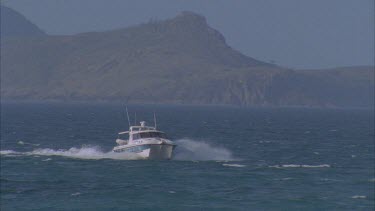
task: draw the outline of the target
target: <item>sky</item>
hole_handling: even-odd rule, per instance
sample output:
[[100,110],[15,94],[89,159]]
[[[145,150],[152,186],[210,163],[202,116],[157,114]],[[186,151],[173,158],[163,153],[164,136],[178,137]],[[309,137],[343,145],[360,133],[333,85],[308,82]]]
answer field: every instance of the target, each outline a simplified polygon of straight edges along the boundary
[[20,12],[46,32],[53,35],[72,34],[93,31],[101,31],[126,27],[146,22],[151,19],[157,19],[161,20],[174,17],[182,11],[192,11],[205,16],[209,25],[222,33],[230,46],[248,56],[268,62],[273,60],[277,64],[285,67],[301,69],[330,68],[341,66],[374,65],[374,0],[235,0],[1,0],[4,4]]

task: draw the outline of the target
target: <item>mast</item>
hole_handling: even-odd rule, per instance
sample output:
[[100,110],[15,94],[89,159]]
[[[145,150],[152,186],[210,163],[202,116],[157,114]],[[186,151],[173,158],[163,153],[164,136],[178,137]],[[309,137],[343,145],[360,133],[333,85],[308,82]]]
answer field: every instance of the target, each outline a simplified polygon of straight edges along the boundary
[[129,113],[128,112],[128,108],[129,107],[125,106],[126,107],[126,111],[127,117],[129,128],[131,127],[130,122]]
[[157,126],[156,121],[156,115],[154,110],[154,127],[156,131]]
[[136,113],[135,111],[134,116],[135,116],[134,123],[135,127],[137,124],[136,120],[137,118]]

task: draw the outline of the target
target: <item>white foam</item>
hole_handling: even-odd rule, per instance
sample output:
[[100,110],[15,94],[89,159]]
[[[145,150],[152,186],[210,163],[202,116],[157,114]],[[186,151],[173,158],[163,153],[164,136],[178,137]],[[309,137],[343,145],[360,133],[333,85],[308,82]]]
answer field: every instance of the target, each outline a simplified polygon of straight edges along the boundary
[[357,199],[363,199],[368,198],[366,196],[362,195],[355,195],[350,198]]
[[65,149],[60,149],[56,150],[47,148],[41,149],[36,149],[32,151],[28,152],[18,152],[11,150],[6,150],[0,151],[1,155],[11,156],[12,155],[38,156],[60,156],[73,158],[80,159],[107,159],[126,160],[130,160],[141,159],[141,157],[135,154],[131,153],[116,153],[111,151],[109,152],[105,152],[101,151],[99,147],[93,146],[95,147],[89,147],[85,146],[87,147],[77,148],[73,147],[67,150]]
[[284,164],[286,165],[281,165],[281,167],[288,168],[293,168],[302,167],[302,165],[294,164]]
[[322,164],[320,165],[301,165],[301,167],[308,168],[330,168],[331,166],[327,164]]
[[79,192],[75,192],[77,193],[72,193],[71,196],[75,196],[80,195],[82,194]]
[[18,141],[17,144],[22,145],[27,145],[38,146],[41,144],[36,144],[24,142],[22,141]]
[[288,177],[284,178],[280,179],[282,180],[292,180],[294,178]]
[[50,158],[48,158],[43,160],[41,161],[49,161],[53,159]]
[[324,181],[336,181],[334,182],[343,181],[341,180],[333,179],[327,178],[323,178],[319,180]]
[[176,160],[206,160],[225,161],[236,160],[232,157],[232,153],[228,150],[224,148],[218,147],[216,147],[204,142],[195,141],[188,139],[181,139],[174,142],[178,145],[177,146],[174,158]]
[[0,153],[0,155],[8,155],[17,154],[17,152],[12,150],[1,150]]
[[246,167],[246,165],[236,164],[222,164],[223,166],[234,167]]
[[284,177],[286,178],[283,178],[279,179],[281,178],[275,179],[272,180],[281,181],[285,181],[295,179],[291,177]]
[[328,164],[314,165],[292,164],[286,164],[282,165],[278,165],[270,166],[268,167],[277,168],[327,168],[332,167]]
[[[0,151],[0,154],[6,156],[60,156],[73,158],[80,159],[106,159],[127,160],[131,160],[142,159],[139,155],[132,153],[116,153],[111,151],[107,152],[103,152],[99,147],[95,146],[85,146],[80,148],[73,147],[69,149],[58,149],[42,148],[27,152],[19,152],[11,150],[4,150]],[[209,144],[204,142],[200,142],[187,139],[176,140],[177,147],[175,153],[174,160],[184,160],[203,161],[208,160],[223,161],[227,161],[236,160],[232,157],[232,153],[228,150],[224,148],[219,147],[215,147]]]

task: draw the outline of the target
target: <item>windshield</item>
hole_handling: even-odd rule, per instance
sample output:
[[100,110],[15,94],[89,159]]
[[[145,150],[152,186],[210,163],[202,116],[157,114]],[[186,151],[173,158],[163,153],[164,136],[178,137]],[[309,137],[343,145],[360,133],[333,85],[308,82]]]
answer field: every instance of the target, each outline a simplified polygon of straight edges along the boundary
[[120,134],[119,133],[118,138],[124,140],[128,140],[129,135],[128,134],[128,133],[124,134]]
[[141,138],[154,138],[152,137],[161,138],[165,138],[165,139],[167,138],[165,134],[160,132],[141,132],[143,133],[133,134],[133,140],[135,140]]

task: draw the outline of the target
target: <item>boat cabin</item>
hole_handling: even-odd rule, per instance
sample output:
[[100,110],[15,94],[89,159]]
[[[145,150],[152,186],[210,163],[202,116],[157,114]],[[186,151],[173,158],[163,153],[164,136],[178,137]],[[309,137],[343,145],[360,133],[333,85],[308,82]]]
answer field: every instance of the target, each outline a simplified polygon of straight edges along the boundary
[[145,126],[145,122],[143,121],[142,121],[140,126],[131,126],[129,131],[122,132],[118,133],[118,139],[125,140],[135,140],[143,138],[160,138],[167,139],[167,137],[165,133],[157,130],[156,129],[155,127],[151,127]]

